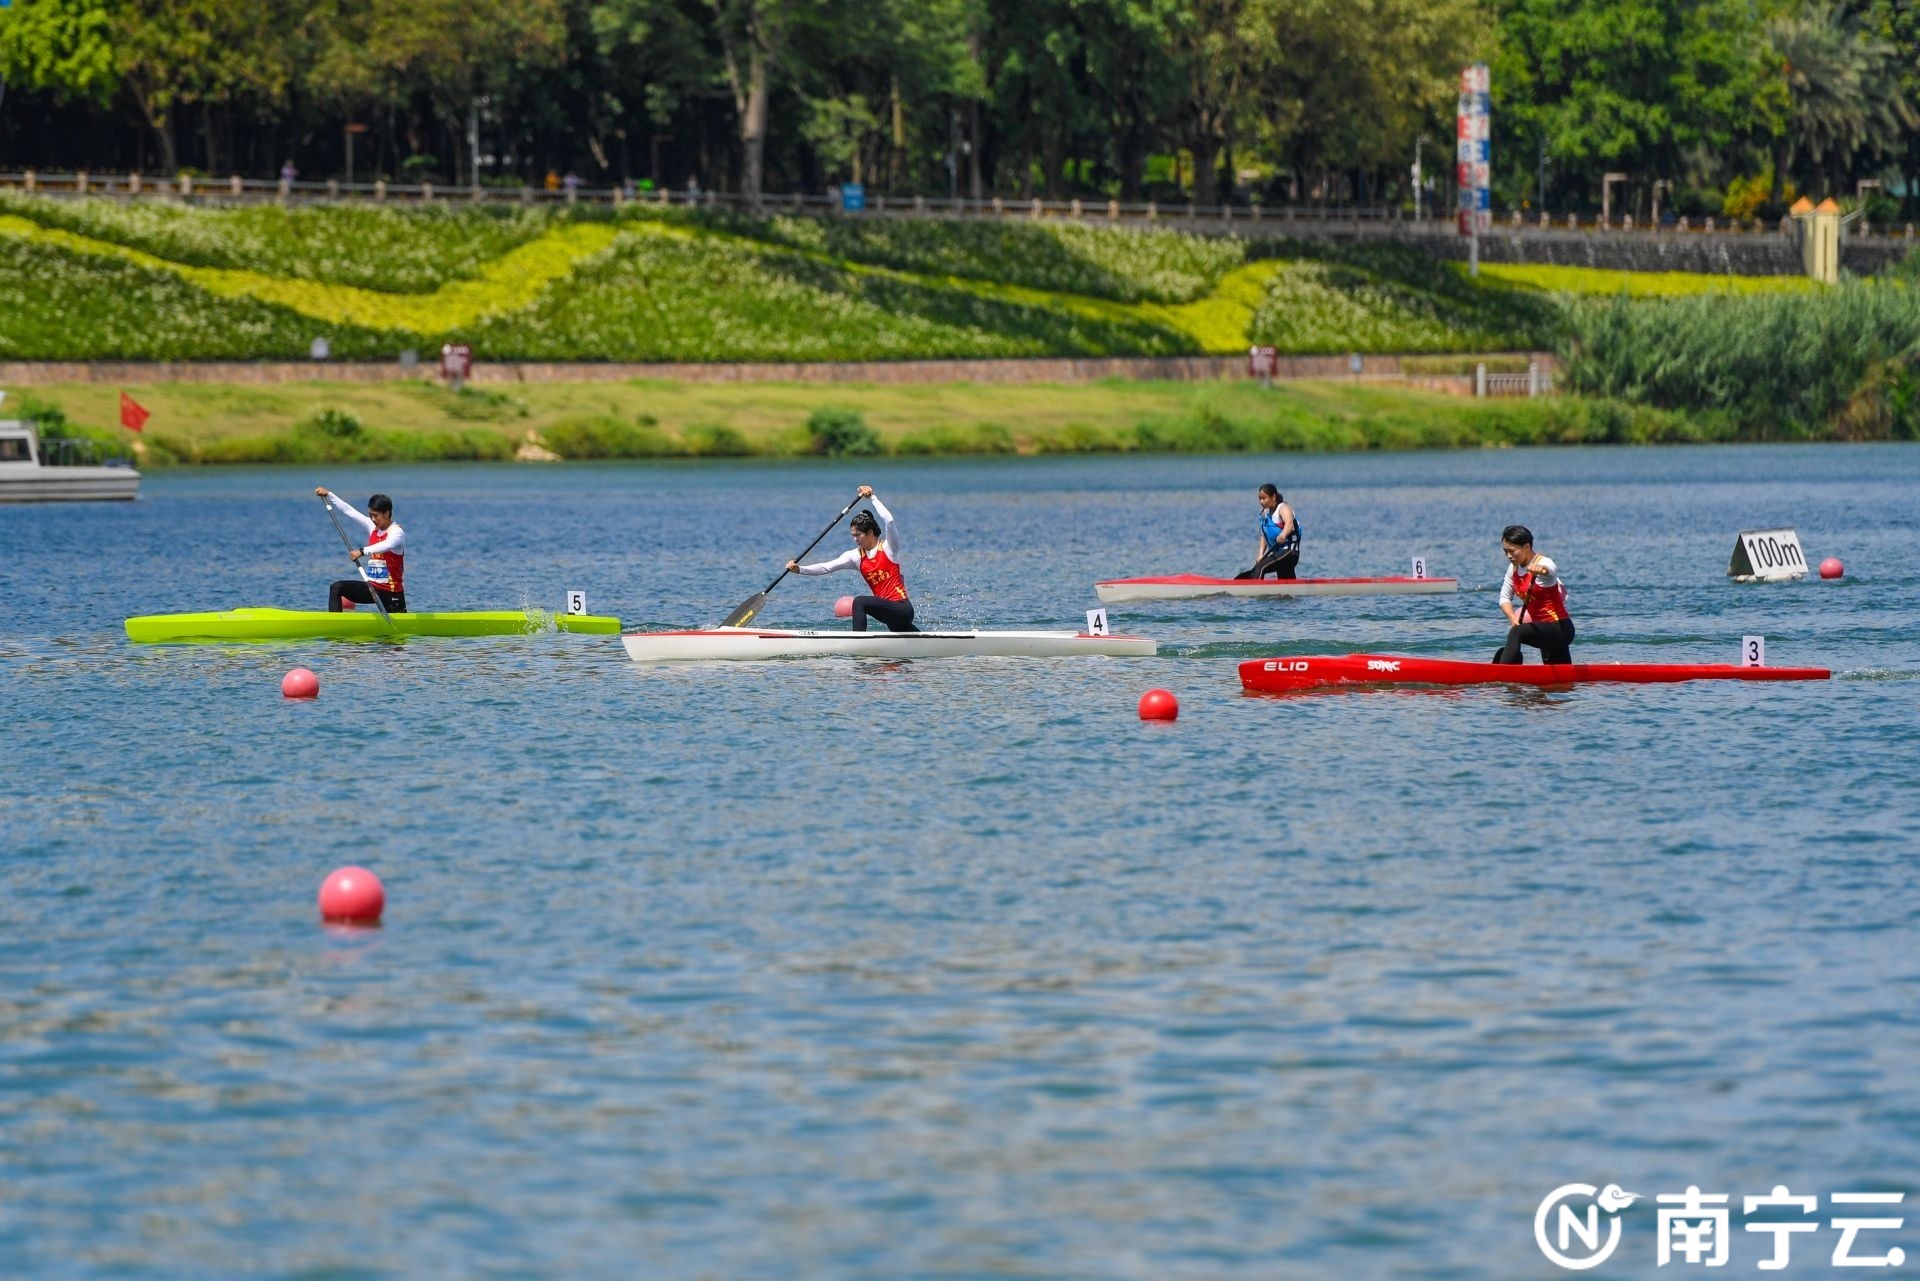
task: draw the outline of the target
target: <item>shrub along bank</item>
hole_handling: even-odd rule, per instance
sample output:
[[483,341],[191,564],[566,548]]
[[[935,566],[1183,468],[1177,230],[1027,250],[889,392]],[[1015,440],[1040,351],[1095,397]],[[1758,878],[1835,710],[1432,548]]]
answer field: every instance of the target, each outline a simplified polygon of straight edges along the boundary
[[[1731,438],[1731,431],[1683,416],[1579,397],[1476,401],[1376,384],[1290,383],[1267,392],[1250,384],[1114,382],[1084,386],[690,386],[660,383],[527,386],[510,395],[471,390],[457,394],[426,384],[343,387],[335,383],[239,388],[200,384],[163,384],[135,390],[153,416],[138,443],[144,465],[459,460],[985,455],[1117,452],[1243,452],[1440,448],[1567,443],[1657,443]],[[36,400],[111,437],[114,390],[89,385],[36,389]]]

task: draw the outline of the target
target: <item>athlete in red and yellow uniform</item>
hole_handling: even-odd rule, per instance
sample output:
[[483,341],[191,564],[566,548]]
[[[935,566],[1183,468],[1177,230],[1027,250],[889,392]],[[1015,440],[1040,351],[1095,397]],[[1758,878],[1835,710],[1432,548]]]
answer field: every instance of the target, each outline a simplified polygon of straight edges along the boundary
[[322,485],[314,491],[332,507],[359,527],[368,540],[363,547],[350,550],[350,558],[360,563],[366,574],[365,583],[359,579],[335,581],[329,589],[328,610],[340,613],[343,600],[366,604],[375,603],[368,586],[377,593],[388,614],[406,612],[404,585],[405,531],[394,519],[391,499],[383,494],[375,494],[368,500],[368,514],[364,515]]
[[854,597],[852,605],[852,630],[866,632],[868,617],[876,619],[893,632],[914,632],[914,610],[905,586],[894,519],[885,505],[875,496],[872,487],[863,485],[856,492],[871,502],[872,512],[858,512],[850,523],[856,546],[832,560],[805,566],[789,560],[787,569],[810,577],[856,567],[869,586],[871,594]]
[[1495,662],[1509,664],[1522,663],[1521,646],[1531,645],[1539,649],[1543,664],[1571,664],[1570,646],[1576,630],[1567,609],[1565,588],[1554,561],[1533,551],[1533,534],[1523,525],[1509,525],[1502,533],[1502,549],[1508,563],[1501,591],[1500,606],[1510,623],[1507,639]]

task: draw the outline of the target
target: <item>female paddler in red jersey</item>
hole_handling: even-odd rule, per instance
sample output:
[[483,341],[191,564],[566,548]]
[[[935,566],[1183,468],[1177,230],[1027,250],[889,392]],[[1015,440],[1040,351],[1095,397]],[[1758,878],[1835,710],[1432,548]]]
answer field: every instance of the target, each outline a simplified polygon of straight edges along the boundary
[[868,617],[878,620],[893,632],[914,632],[914,608],[907,595],[899,555],[896,527],[890,511],[875,495],[871,486],[861,485],[857,495],[870,501],[872,510],[856,513],[850,523],[856,546],[832,560],[806,566],[789,560],[787,570],[812,577],[855,566],[871,589],[871,594],[854,597],[851,615],[853,631],[866,632]]
[[1494,659],[1495,663],[1514,664],[1522,663],[1521,646],[1530,644],[1539,650],[1543,664],[1571,664],[1570,646],[1576,629],[1567,609],[1565,588],[1554,561],[1533,551],[1533,536],[1527,527],[1515,524],[1504,528],[1501,547],[1508,562],[1498,603],[1511,624],[1503,649]]

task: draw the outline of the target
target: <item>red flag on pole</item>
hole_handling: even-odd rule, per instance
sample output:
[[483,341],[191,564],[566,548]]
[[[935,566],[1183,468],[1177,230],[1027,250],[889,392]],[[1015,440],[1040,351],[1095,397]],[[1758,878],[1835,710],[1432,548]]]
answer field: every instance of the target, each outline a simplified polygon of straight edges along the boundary
[[120,420],[123,426],[135,432],[141,432],[150,415],[150,411],[140,405],[124,392],[119,393],[120,411]]

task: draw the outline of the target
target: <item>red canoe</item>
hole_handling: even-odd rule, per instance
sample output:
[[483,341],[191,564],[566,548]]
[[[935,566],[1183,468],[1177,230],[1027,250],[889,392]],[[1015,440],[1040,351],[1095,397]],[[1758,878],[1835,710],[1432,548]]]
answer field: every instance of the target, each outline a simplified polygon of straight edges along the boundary
[[1375,654],[1352,654],[1341,656],[1301,656],[1247,660],[1238,667],[1243,687],[1250,692],[1274,693],[1347,686],[1416,685],[1458,686],[1495,683],[1554,686],[1582,683],[1670,683],[1699,680],[1779,681],[1830,679],[1831,671],[1822,668],[1748,667],[1720,664],[1537,664],[1509,665]]
[[1210,596],[1265,597],[1438,594],[1457,592],[1457,578],[1373,577],[1346,578],[1256,579],[1222,578],[1188,574],[1166,576],[1103,580],[1094,584],[1098,597],[1105,605],[1144,600],[1196,599]]

